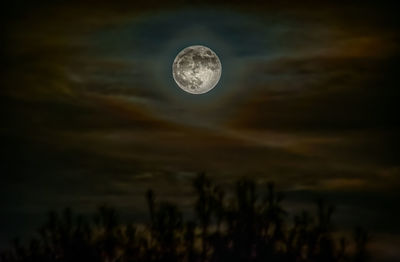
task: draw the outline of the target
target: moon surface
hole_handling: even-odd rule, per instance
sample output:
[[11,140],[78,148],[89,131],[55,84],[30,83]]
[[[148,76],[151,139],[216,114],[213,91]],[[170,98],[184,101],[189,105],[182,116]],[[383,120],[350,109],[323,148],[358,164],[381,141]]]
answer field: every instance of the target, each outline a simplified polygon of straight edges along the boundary
[[216,53],[207,47],[199,45],[194,45],[186,48],[179,52],[174,61],[172,67],[173,78],[179,87],[186,92],[193,94],[203,94],[209,91],[215,87],[220,80],[222,68],[221,63]]

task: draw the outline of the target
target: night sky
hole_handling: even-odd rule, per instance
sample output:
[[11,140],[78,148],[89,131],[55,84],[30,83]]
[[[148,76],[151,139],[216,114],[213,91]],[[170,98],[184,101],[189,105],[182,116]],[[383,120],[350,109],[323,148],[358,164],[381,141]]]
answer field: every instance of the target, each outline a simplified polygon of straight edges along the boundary
[[[161,198],[173,201],[189,213],[192,200],[191,179],[199,172],[205,172],[214,180],[228,187],[239,177],[253,178],[261,186],[271,180],[287,193],[286,202],[293,210],[307,208],[314,195],[320,195],[336,205],[335,221],[345,228],[355,225],[365,226],[373,235],[372,248],[381,261],[400,259],[400,211],[399,110],[399,43],[397,12],[393,5],[375,3],[351,4],[345,1],[334,4],[318,4],[308,0],[306,5],[288,1],[279,4],[209,3],[203,1],[189,5],[184,2],[150,1],[140,4],[121,1],[26,1],[16,1],[2,10],[2,71],[0,92],[1,120],[0,241],[0,247],[5,247],[14,236],[29,234],[39,225],[47,211],[70,206],[81,212],[90,212],[103,202],[115,206],[126,217],[140,221],[147,218],[144,192],[151,187]],[[218,55],[222,64],[222,78],[214,89],[203,95],[192,95],[184,92],[174,82],[171,70],[172,62],[179,51],[190,45],[206,45]]]

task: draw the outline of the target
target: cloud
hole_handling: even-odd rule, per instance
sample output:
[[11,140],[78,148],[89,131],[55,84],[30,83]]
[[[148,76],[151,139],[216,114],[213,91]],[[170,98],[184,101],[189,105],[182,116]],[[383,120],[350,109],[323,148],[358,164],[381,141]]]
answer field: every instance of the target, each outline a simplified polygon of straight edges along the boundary
[[[2,77],[0,109],[6,113],[1,130],[4,168],[0,189],[8,213],[27,215],[54,207],[71,205],[82,211],[106,201],[142,217],[146,209],[143,196],[146,189],[152,186],[162,199],[174,200],[186,208],[192,202],[190,181],[198,171],[205,171],[215,180],[230,187],[238,177],[252,178],[261,185],[272,180],[295,197],[321,192],[340,203],[353,198],[362,199],[348,204],[345,213],[355,207],[376,202],[367,215],[380,214],[392,209],[391,202],[399,184],[398,166],[398,79],[395,65],[398,57],[398,42],[390,14],[367,6],[335,5],[328,8],[318,5],[313,10],[297,3],[289,6],[282,4],[252,6],[239,4],[215,10],[185,9],[141,12],[146,6],[103,3],[68,3],[59,5],[45,4],[36,8],[30,7],[9,19],[5,36],[5,73]],[[195,97],[182,93],[175,87],[171,76],[169,60],[182,45],[204,38],[218,50],[225,70],[220,85],[206,96]],[[347,218],[359,217],[350,212]]]

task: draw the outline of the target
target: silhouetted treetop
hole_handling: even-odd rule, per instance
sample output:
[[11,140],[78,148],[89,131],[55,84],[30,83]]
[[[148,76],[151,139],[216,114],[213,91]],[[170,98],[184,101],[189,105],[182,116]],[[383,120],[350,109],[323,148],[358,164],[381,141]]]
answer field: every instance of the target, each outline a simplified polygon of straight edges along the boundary
[[38,229],[37,236],[24,246],[19,240],[15,240],[12,248],[1,252],[0,262],[32,262],[105,261],[187,262],[245,261],[320,262],[368,262],[367,246],[369,238],[368,233],[361,228],[356,228],[352,239],[334,236],[332,217],[335,208],[318,199],[315,215],[303,211],[291,218],[282,205],[284,194],[277,192],[273,183],[268,183],[265,192],[259,191],[255,182],[249,179],[242,179],[236,182],[232,200],[228,201],[222,187],[214,183],[202,172],[193,181],[196,198],[193,204],[195,221],[185,221],[182,212],[174,205],[167,202],[157,202],[153,190],[148,190],[145,195],[149,212],[149,221],[140,228],[132,224],[120,223],[116,210],[107,206],[101,206],[92,218],[76,215],[68,208],[60,213],[50,212],[45,223]]

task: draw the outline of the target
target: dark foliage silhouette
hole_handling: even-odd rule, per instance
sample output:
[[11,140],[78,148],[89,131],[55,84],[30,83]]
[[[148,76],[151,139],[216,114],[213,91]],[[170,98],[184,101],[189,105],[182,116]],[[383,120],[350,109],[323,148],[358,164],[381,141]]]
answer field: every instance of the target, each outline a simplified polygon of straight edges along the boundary
[[23,245],[16,239],[13,244],[13,248],[1,252],[0,262],[36,261],[40,262],[53,261],[147,261],[151,262],[172,261],[203,262],[216,261],[323,262],[361,262],[368,261],[367,244],[369,236],[362,228],[355,228],[353,240],[335,236],[332,221],[333,207],[320,200],[317,203],[316,215],[313,216],[305,211],[294,217],[293,221],[289,221],[289,216],[282,206],[283,194],[275,190],[274,184],[268,183],[264,197],[259,195],[254,181],[246,179],[238,181],[233,195],[229,199],[219,185],[214,185],[204,174],[200,174],[193,180],[193,186],[197,196],[194,206],[196,217],[195,221],[184,221],[183,216],[176,206],[169,203],[157,203],[153,190],[148,190],[146,195],[150,219],[146,225],[120,224],[116,211],[112,208],[105,206],[100,207],[92,220],[79,215],[74,215],[70,209],[66,209],[60,214],[53,212],[49,213],[47,221],[38,231],[37,237],[32,239],[27,245]]

